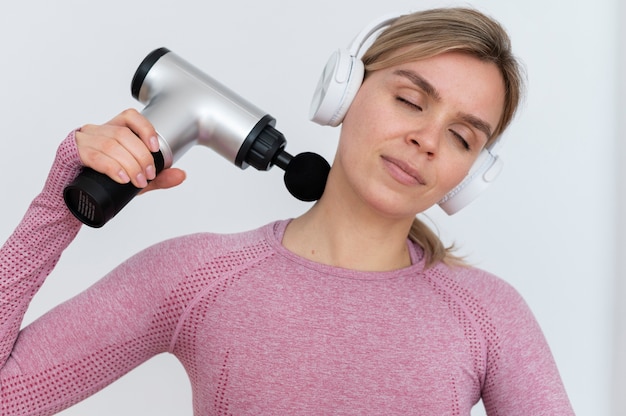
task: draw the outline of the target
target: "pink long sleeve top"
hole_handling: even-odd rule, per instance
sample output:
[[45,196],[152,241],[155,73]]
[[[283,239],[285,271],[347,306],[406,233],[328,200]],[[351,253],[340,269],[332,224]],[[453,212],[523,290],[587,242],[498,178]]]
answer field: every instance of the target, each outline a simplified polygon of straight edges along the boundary
[[159,243],[130,258],[85,292],[59,306],[20,331],[21,321],[29,303],[81,226],[62,202],[62,189],[81,169],[72,133],[60,146],[44,190],[36,197],[19,226],[0,250],[0,334],[0,391],[2,415],[51,415],[89,396],[159,353],[173,353],[186,369],[192,387],[194,415],[467,415],[481,397],[489,415],[569,415],[573,413],[550,351],[537,322],[517,292],[501,279],[473,267],[451,268],[441,264],[425,269],[422,249],[408,241],[413,265],[404,269],[387,272],[361,272],[314,263],[285,250],[280,241],[288,221],[278,221],[249,232],[234,235],[194,234]]

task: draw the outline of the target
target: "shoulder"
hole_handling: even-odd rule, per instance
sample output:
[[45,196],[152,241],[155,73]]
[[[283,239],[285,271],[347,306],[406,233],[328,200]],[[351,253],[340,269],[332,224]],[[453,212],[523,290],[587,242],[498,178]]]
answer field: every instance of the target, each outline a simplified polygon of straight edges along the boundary
[[134,256],[129,260],[144,263],[149,262],[155,267],[162,267],[166,269],[176,269],[180,272],[187,273],[196,268],[209,263],[225,263],[249,261],[255,258],[267,256],[271,250],[271,246],[267,241],[273,224],[268,224],[259,228],[243,232],[223,234],[219,233],[203,232],[185,235],[165,240],[148,247]]
[[110,272],[99,284],[140,287],[144,293],[152,293],[156,296],[165,295],[179,287],[185,287],[190,284],[197,285],[221,276],[225,276],[247,265],[261,261],[271,255],[272,250],[267,241],[267,229],[271,224],[244,233],[222,234],[205,232],[185,235],[165,240],[148,247],[131,256]]
[[485,369],[482,381],[483,399],[486,409],[496,409],[503,414],[561,414],[573,414],[556,365],[544,335],[536,318],[518,291],[510,284],[501,278],[483,270],[471,267],[452,267],[437,265],[426,272],[433,288],[442,293],[453,307],[467,334],[468,328],[472,328],[479,334]]
[[493,355],[496,350],[522,342],[536,342],[540,344],[544,344],[543,334],[534,315],[521,295],[512,285],[501,278],[487,271],[472,267],[450,267],[443,265],[438,265],[427,271],[427,276],[434,290],[440,293],[451,308],[456,308],[464,318],[459,318],[480,333],[487,347],[487,352]]
[[512,285],[502,278],[482,269],[466,266],[460,267],[440,264],[427,271],[429,278],[433,281],[433,285],[438,287],[442,290],[453,293],[466,303],[474,303],[488,309],[496,311],[502,308],[510,309],[512,307],[527,308],[525,301],[517,290]]

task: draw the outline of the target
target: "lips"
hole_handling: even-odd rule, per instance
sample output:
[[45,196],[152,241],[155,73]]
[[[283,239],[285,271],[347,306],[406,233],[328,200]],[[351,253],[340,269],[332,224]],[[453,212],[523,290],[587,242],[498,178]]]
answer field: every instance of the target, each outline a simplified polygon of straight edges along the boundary
[[394,179],[403,184],[408,185],[417,185],[415,184],[426,185],[425,181],[418,171],[407,163],[402,160],[387,156],[381,156],[387,170]]

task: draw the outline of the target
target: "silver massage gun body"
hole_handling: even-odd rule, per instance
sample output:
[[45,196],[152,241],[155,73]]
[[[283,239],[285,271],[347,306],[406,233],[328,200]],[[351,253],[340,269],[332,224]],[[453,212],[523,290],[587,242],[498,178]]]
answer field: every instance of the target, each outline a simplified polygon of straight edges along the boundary
[[[148,55],[136,72],[131,85],[132,96],[145,105],[142,113],[154,126],[158,134],[164,161],[164,168],[168,168],[193,145],[200,144],[210,148],[240,168],[246,168],[249,164],[247,158],[258,170],[267,170],[274,163],[262,152],[267,151],[273,154],[285,147],[286,141],[282,134],[273,128],[275,121],[270,115],[242,98],[229,89],[167,49],[161,47]],[[258,144],[253,155],[247,155],[256,138],[267,139]],[[263,145],[269,146],[266,150]]]
[[[296,198],[306,201],[318,200],[322,194],[329,168],[328,163],[319,155],[312,153],[303,153],[293,157],[284,150],[286,143],[284,136],[274,128],[275,119],[212,78],[165,48],[159,48],[147,55],[134,74],[131,85],[131,94],[145,106],[141,113],[153,124],[158,135],[160,150],[153,155],[157,172],[170,167],[188,150],[195,145],[202,145],[210,148],[241,169],[252,166],[259,170],[268,170],[275,165],[285,170],[285,185]],[[85,167],[80,175],[64,191],[65,202],[72,213],[85,224],[94,227],[101,227],[121,210],[140,191],[131,184],[120,185],[106,176]]]

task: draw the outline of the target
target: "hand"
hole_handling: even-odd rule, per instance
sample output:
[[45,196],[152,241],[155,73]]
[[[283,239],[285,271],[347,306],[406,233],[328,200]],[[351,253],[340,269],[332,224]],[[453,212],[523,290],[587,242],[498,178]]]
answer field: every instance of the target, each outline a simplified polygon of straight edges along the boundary
[[104,174],[121,184],[131,182],[143,192],[151,190],[169,188],[180,184],[185,178],[185,173],[179,169],[174,168],[166,169],[157,176],[151,152],[159,151],[159,145],[155,129],[147,119],[136,110],[130,109],[124,111],[105,124],[101,125],[87,124],[75,133],[77,147],[82,164]]

